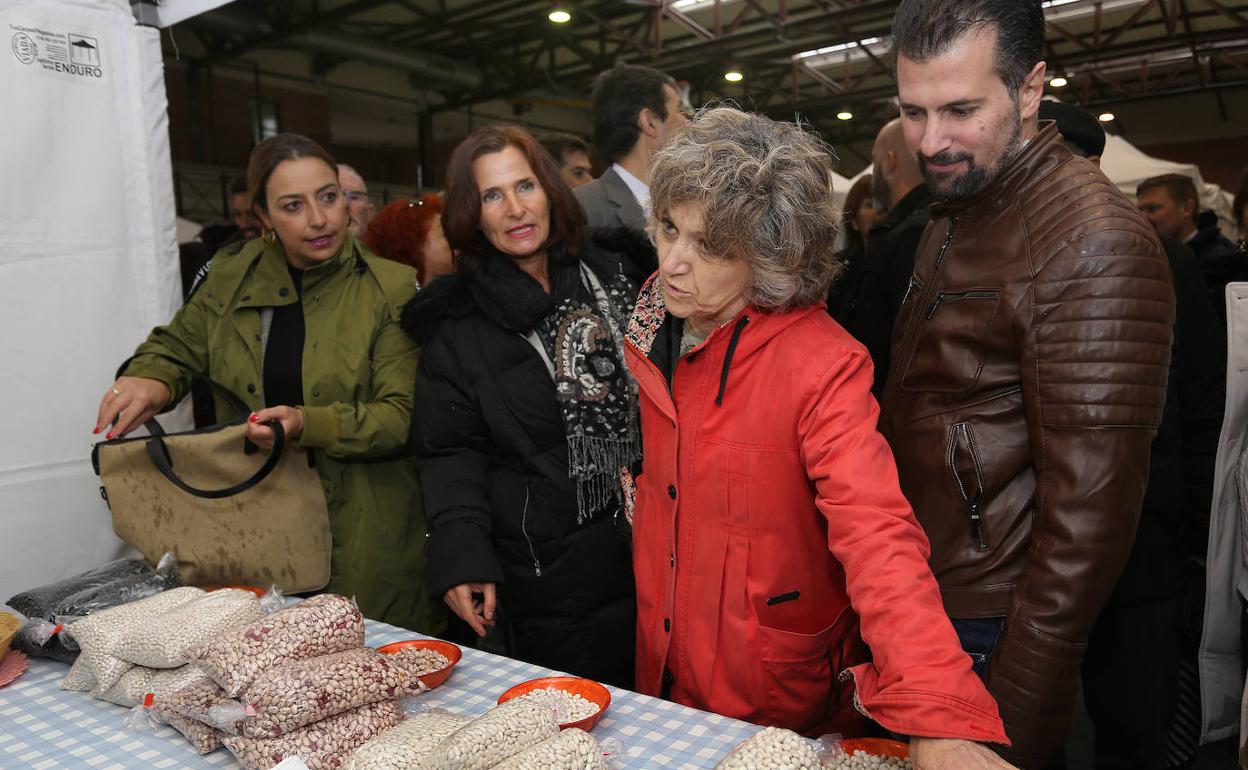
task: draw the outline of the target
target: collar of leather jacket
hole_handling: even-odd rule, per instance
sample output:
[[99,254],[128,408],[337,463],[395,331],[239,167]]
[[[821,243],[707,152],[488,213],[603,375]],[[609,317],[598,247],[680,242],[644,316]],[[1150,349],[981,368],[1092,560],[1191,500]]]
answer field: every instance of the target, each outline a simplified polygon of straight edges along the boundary
[[974,196],[962,199],[934,202],[931,208],[933,218],[948,216],[962,216],[999,211],[1017,200],[1028,189],[1058,166],[1062,160],[1070,157],[1070,152],[1062,143],[1062,139],[1054,121],[1041,121],[1038,133],[1007,165],[993,182]]

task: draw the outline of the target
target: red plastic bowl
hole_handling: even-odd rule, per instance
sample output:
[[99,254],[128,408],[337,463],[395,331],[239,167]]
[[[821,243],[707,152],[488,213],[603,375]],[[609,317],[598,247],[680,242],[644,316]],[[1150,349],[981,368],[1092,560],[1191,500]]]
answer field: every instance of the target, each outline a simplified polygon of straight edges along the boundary
[[545,677],[521,683],[505,691],[498,699],[499,704],[537,690],[550,688],[562,690],[582,697],[592,702],[600,708],[596,713],[582,720],[560,724],[560,729],[575,727],[588,732],[594,727],[610,705],[611,696],[606,687],[592,680],[575,677]]
[[430,649],[442,654],[450,661],[449,665],[440,670],[418,677],[427,688],[433,689],[444,683],[450,676],[455,666],[462,659],[462,650],[456,644],[436,639],[420,639],[416,640],[408,640],[387,644],[377,648],[378,652],[385,654],[393,654],[402,650],[411,648]]
[[898,741],[880,738],[860,738],[858,739],[847,739],[842,742],[842,747],[846,754],[852,755],[854,751],[860,750],[877,757],[905,759],[909,758],[909,749],[908,744]]

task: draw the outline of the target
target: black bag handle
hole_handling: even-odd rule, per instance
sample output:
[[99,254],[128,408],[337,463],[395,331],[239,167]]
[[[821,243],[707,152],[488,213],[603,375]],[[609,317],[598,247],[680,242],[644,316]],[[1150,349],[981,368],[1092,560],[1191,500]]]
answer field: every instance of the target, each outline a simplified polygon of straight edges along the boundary
[[207,490],[191,486],[176,474],[172,466],[172,460],[164,441],[164,434],[154,435],[145,442],[145,448],[148,456],[152,463],[163,476],[181,490],[196,497],[207,499],[219,499],[236,495],[251,489],[270,475],[280,461],[285,443],[284,429],[279,420],[268,424],[274,432],[274,443],[263,465],[249,478],[232,486],[221,489]]
[[[174,472],[172,458],[163,440],[167,433],[154,417],[143,423],[150,435],[145,444],[147,455],[157,469],[168,480],[184,492],[205,499],[219,499],[236,495],[251,489],[270,475],[280,461],[286,441],[284,429],[278,420],[267,424],[274,430],[274,443],[265,462],[250,478],[224,489],[208,490],[193,487]],[[237,416],[233,422],[241,423],[251,410],[242,399],[230,389],[206,376],[195,371],[176,358],[156,352],[157,357],[164,359],[189,372],[191,379],[206,383],[225,403],[235,410]],[[249,455],[255,451],[255,446],[249,441],[244,444],[244,452]],[[98,444],[93,452],[93,461],[98,475]],[[116,376],[120,376],[134,356],[120,366]]]

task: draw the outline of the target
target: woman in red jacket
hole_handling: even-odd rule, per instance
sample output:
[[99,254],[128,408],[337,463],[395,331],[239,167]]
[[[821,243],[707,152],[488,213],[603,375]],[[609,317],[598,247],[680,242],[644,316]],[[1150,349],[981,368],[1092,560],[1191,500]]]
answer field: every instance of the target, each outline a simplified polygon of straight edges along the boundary
[[639,385],[645,467],[635,480],[634,555],[638,605],[637,690],[738,718],[812,734],[861,730],[861,713],[898,734],[913,736],[912,751],[919,769],[1010,767],[975,741],[1007,743],[995,703],[977,676],[943,610],[938,587],[927,565],[929,544],[900,490],[890,449],[875,428],[878,408],[871,395],[872,367],[865,349],[827,316],[822,301],[838,269],[832,257],[837,224],[828,147],[799,128],[723,107],[704,112],[655,157],[650,195],[661,268],[643,289],[627,333],[626,357]]

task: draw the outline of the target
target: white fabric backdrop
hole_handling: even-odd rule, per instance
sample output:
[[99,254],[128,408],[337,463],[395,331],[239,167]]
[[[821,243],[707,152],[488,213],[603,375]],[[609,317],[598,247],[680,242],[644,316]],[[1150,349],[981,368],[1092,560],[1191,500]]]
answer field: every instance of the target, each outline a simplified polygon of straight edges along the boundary
[[16,591],[93,566],[121,552],[89,462],[97,404],[116,368],[153,326],[167,321],[180,302],[174,207],[163,72],[158,30],[136,26],[126,0],[0,0],[0,92],[5,98],[0,155],[0,343],[0,401],[5,410],[0,427],[0,603]]

